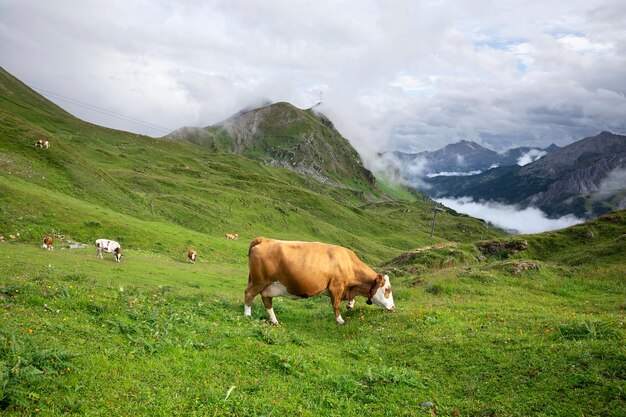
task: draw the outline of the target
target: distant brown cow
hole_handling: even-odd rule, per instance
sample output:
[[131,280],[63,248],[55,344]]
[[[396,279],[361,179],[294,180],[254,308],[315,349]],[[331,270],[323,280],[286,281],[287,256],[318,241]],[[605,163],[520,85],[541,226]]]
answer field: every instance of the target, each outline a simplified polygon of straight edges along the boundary
[[53,250],[53,239],[51,236],[47,235],[43,238],[43,242],[42,247],[44,249],[50,250]]
[[238,234],[226,234],[226,238],[230,240],[235,240],[239,238]]
[[338,324],[345,324],[340,312],[340,301],[348,301],[350,307],[354,305],[354,300],[357,295],[367,297],[369,305],[373,303],[390,311],[395,310],[389,277],[376,272],[358,258],[354,252],[343,247],[316,242],[284,241],[259,237],[253,240],[249,248],[249,270],[248,285],[245,291],[244,308],[244,316],[251,316],[252,300],[260,293],[272,324],[278,324],[272,305],[272,297],[283,296],[290,298],[307,298],[326,291],[330,298]]
[[48,149],[50,148],[50,144],[49,141],[45,140],[38,140],[35,144],[36,147],[40,147],[43,148]]
[[189,250],[187,255],[189,259],[192,263],[196,263],[195,262],[197,255],[196,251],[192,250]]

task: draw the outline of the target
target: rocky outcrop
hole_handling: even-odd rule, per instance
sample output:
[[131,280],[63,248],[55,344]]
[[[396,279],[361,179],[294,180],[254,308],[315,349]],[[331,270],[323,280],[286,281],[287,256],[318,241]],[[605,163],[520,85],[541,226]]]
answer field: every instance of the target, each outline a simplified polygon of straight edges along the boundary
[[476,247],[481,253],[491,255],[497,255],[506,257],[517,252],[523,251],[528,248],[528,242],[525,240],[513,240],[509,241],[489,241],[477,242],[475,245]]

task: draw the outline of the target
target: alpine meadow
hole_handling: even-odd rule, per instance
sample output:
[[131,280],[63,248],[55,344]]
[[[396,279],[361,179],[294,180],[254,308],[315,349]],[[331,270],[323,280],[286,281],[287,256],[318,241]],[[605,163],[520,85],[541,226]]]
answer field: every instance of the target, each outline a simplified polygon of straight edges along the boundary
[[[271,104],[238,116],[223,125],[156,138],[100,127],[75,118],[0,68],[0,415],[188,416],[626,416],[626,211],[614,211],[577,226],[534,235],[509,235],[485,222],[437,205],[423,194],[374,175],[362,166],[359,156],[325,116],[284,103]],[[300,300],[273,299],[280,325],[271,325],[260,297],[255,298],[251,318],[244,317],[244,293],[248,280],[248,246],[258,236],[278,239],[323,242],[347,247],[372,268],[390,276],[397,311],[390,313],[357,298],[353,310],[341,307],[345,325],[335,323],[329,298],[323,295]],[[110,252],[97,259],[95,241],[102,237],[120,242],[124,256],[118,264]],[[52,236],[54,250],[43,250],[42,238]],[[431,238],[434,205],[441,209]],[[195,264],[186,259],[189,250],[198,252]],[[49,141],[49,148],[34,146],[38,140]]]

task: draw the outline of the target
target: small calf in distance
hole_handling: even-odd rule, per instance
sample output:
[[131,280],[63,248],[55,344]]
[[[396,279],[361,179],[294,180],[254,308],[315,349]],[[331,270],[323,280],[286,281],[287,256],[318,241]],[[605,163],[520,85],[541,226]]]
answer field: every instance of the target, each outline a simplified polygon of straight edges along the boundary
[[48,149],[50,148],[50,144],[49,141],[45,140],[38,140],[35,144],[36,147],[40,147],[43,148]]
[[45,237],[44,235],[42,247],[44,249],[50,250],[53,250],[53,239],[51,236],[47,235]]

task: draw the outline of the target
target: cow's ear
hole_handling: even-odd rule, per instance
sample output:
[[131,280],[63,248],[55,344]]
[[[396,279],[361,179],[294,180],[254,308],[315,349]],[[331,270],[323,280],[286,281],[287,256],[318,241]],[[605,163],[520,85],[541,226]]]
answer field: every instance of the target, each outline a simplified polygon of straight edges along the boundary
[[[383,287],[385,283],[385,280],[383,276],[379,273],[374,280],[370,289],[368,293],[368,301],[371,301],[371,299],[379,288]],[[367,303],[370,304],[370,302]]]
[[384,276],[382,274],[378,273],[376,279],[376,285],[380,287],[384,286],[386,281],[385,280]]

